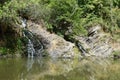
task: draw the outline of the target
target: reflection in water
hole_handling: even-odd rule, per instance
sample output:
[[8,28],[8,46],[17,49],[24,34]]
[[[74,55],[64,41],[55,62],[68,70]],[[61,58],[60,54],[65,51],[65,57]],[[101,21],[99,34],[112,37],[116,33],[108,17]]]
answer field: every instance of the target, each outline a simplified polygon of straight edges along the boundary
[[33,64],[34,62],[33,58],[28,58],[26,68],[27,66],[27,70],[28,72],[31,68],[32,69]]
[[77,60],[67,59],[57,59],[33,58],[29,58],[27,59],[1,59],[0,62],[0,80],[120,80],[120,60],[116,61],[108,59],[101,59],[89,58],[81,60],[82,61],[75,59]]

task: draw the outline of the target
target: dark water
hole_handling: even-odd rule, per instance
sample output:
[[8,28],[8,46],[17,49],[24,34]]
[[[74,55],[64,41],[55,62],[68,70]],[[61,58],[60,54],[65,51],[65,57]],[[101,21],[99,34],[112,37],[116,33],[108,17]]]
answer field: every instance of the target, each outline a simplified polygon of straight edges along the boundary
[[78,59],[73,60],[69,59],[47,59],[39,58],[33,59],[35,58],[28,59],[24,58],[21,58],[17,59],[0,59],[0,80],[120,80],[120,60],[104,59],[98,59],[92,58],[80,60]]

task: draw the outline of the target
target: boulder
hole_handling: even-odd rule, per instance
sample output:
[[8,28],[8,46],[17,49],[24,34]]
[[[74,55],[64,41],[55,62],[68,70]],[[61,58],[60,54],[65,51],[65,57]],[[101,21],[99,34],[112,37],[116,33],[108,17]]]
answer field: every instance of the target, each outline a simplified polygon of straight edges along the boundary
[[102,27],[99,25],[95,25],[97,26],[94,26],[88,29],[88,36],[86,37],[76,36],[76,40],[79,41],[79,44],[80,42],[86,52],[86,56],[87,55],[91,56],[92,55],[100,57],[108,57],[110,54],[111,56],[111,54],[113,51],[113,49],[109,43],[110,41],[110,35],[109,35],[102,31]]
[[46,29],[47,28],[42,27],[41,24],[37,24],[30,21],[27,22],[27,27],[29,31],[30,31],[35,35],[38,37],[42,44],[43,44],[44,48],[51,57],[63,57],[67,58],[65,57],[70,58],[75,57],[77,54],[75,50],[77,50],[75,46],[76,45],[72,43],[65,40],[61,37],[53,33],[48,32]]

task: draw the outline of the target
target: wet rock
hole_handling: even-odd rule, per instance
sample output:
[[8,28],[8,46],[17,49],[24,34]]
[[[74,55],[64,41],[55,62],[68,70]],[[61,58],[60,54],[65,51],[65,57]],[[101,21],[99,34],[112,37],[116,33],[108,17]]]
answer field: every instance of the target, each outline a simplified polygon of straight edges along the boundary
[[96,25],[98,26],[95,26],[89,29],[88,32],[88,36],[86,37],[79,37],[81,36],[78,37],[77,35],[76,40],[80,42],[78,43],[82,43],[81,44],[86,52],[87,52],[86,55],[92,55],[102,57],[108,57],[110,55],[112,55],[110,54],[114,51],[113,50],[109,43],[110,37],[108,34],[107,36],[105,32],[104,34],[102,31],[102,29],[100,25]]
[[44,50],[43,51],[43,46],[38,38],[31,32],[25,29],[24,30],[23,32],[24,36],[25,40],[26,38],[26,42],[25,45],[26,43],[26,48],[24,49],[28,49],[26,51],[27,54],[25,55],[28,56],[30,59],[30,57],[33,58],[34,56],[38,56],[36,57],[40,56],[38,57],[42,56],[42,54]]
[[95,25],[97,26],[91,27],[88,31],[88,36],[91,37],[89,36],[93,36],[97,34],[98,34],[99,31],[101,31],[101,26],[99,25]]

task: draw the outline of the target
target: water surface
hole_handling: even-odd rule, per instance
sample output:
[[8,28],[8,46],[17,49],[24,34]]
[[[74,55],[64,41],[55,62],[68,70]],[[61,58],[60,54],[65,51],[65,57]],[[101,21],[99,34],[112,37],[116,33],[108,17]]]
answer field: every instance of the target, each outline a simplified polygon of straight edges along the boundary
[[70,59],[55,59],[37,58],[16,58],[18,59],[14,58],[15,59],[10,58],[12,59],[0,59],[0,80],[120,80],[120,60],[104,59],[97,59],[93,58],[78,60],[80,59],[74,59],[76,60]]

